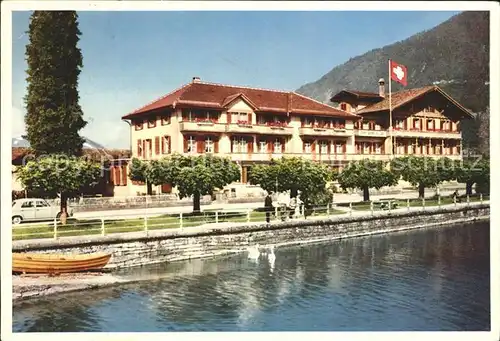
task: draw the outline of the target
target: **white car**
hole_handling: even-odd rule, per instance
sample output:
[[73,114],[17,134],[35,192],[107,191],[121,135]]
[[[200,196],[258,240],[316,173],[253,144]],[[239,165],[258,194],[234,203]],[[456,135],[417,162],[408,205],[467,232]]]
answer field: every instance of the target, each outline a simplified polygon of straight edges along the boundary
[[[22,199],[18,199],[13,201],[12,206],[12,224],[19,224],[24,221],[44,221],[48,220],[59,219],[61,214],[59,206],[51,206],[46,200],[37,198],[24,198]],[[73,210],[68,207],[68,216],[73,216]]]

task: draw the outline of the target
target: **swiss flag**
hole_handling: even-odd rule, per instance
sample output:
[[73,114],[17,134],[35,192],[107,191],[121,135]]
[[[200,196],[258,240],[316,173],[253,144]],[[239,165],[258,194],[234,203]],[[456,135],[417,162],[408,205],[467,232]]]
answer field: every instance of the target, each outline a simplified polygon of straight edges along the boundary
[[390,69],[391,79],[397,82],[398,82],[404,86],[407,86],[407,69],[404,65],[400,64],[397,63],[391,60],[390,63]]

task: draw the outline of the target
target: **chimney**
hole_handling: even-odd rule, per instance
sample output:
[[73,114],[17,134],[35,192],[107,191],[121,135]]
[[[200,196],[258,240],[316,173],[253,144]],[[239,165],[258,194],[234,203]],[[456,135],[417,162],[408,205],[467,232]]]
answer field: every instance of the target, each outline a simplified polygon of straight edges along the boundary
[[202,80],[200,78],[195,76],[195,77],[192,78],[192,83],[198,83]]
[[381,97],[385,97],[385,82],[383,78],[380,78],[378,82],[379,82],[379,96]]

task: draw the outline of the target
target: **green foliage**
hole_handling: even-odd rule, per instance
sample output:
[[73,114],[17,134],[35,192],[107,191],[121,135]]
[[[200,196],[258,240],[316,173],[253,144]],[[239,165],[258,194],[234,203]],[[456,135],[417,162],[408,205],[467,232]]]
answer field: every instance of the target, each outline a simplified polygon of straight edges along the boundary
[[437,162],[433,158],[422,156],[408,156],[406,157],[396,158],[391,163],[391,171],[397,176],[408,182],[414,186],[433,187],[437,186],[442,180],[444,176],[438,170]]
[[68,157],[60,155],[41,158],[30,161],[24,166],[20,167],[17,172],[18,178],[28,191],[39,193],[43,193],[45,197],[55,198],[58,194],[65,193],[70,195],[77,194],[85,188],[97,184],[101,176],[101,169],[100,164],[84,160],[74,157]]
[[353,188],[358,188],[364,191],[364,199],[365,201],[369,200],[369,194],[368,190],[371,188],[379,189],[385,186],[391,186],[396,184],[398,179],[396,175],[386,169],[386,163],[381,161],[365,159],[360,161],[352,162],[337,176],[337,180],[343,189]]
[[456,168],[456,178],[458,182],[466,184],[468,194],[471,194],[473,184],[476,184],[476,190],[478,193],[489,194],[490,174],[490,159],[483,157],[479,159],[466,159],[459,163]]
[[435,161],[435,165],[439,182],[455,180],[457,179],[458,163],[452,159],[445,157],[443,157]]
[[83,118],[83,114],[79,104],[78,85],[78,78],[82,64],[82,54],[77,45],[81,33],[78,28],[76,11],[33,11],[28,32],[29,38],[29,43],[26,48],[28,82],[27,93],[25,99],[27,112],[25,118],[27,138],[36,155],[62,154],[78,156],[82,154],[83,139],[78,133],[87,123]]
[[142,160],[136,158],[132,158],[129,168],[129,178],[133,181],[147,182],[146,181],[146,175],[147,163],[146,163]]
[[300,190],[301,200],[307,199],[311,196],[324,191],[327,182],[331,180],[332,176],[332,171],[324,165],[297,157],[288,158],[284,157],[277,160],[272,160],[270,164],[266,165],[256,165],[251,168],[249,176],[249,181],[251,184],[258,185],[269,193],[290,191],[293,198]]

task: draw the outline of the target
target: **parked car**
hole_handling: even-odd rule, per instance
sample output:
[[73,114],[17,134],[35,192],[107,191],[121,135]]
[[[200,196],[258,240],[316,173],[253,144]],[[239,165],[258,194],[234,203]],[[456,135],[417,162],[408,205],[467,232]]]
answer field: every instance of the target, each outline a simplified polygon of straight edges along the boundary
[[[59,206],[54,206],[49,204],[46,200],[37,198],[25,198],[21,199],[13,200],[12,207],[12,224],[19,224],[24,221],[44,221],[48,220],[59,219],[61,214]],[[68,215],[69,217],[73,216],[73,209],[68,207]]]

